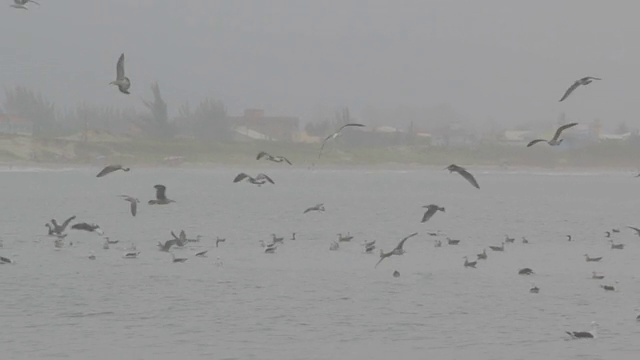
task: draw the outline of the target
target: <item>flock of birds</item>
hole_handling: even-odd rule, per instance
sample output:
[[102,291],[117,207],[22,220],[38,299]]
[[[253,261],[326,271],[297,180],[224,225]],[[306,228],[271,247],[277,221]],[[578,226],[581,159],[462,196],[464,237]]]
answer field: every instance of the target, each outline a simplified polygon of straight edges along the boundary
[[[183,229],[178,236],[171,231],[172,239],[158,243],[158,250],[171,253],[172,263],[185,263],[188,258],[178,257],[171,251],[172,247],[183,247],[190,242],[199,242],[201,238],[200,234],[194,239],[188,239]],[[116,62],[116,79],[109,84],[116,86],[121,93],[130,94],[131,81],[125,74],[125,56],[123,52]],[[47,223],[48,235],[56,237],[55,244],[57,248],[64,246],[65,232],[76,216],[72,216],[60,224],[54,219]],[[253,176],[241,172],[233,179],[234,183],[245,181],[253,185],[275,184],[274,180],[263,172]],[[72,230],[92,232],[104,236],[104,248],[108,249],[110,244],[119,242],[108,239],[99,225],[82,222],[78,222],[71,226]],[[561,133],[579,124],[574,122],[560,126],[550,140],[536,139],[528,143],[527,148],[544,141],[551,146],[559,146],[562,142]],[[394,255],[399,256],[405,253],[404,246],[406,241],[419,234],[415,232],[401,239],[393,250],[386,252],[380,249],[379,259],[374,268],[384,260]],[[166,205],[176,202],[166,197],[166,187],[161,184],[154,185],[156,194],[155,199],[149,200],[148,205]],[[480,187],[474,176],[463,167],[452,164],[444,169],[458,174],[476,188]],[[579,86],[585,86],[600,78],[588,76],[575,81],[565,92],[559,102],[565,101]],[[322,141],[318,155],[319,159],[328,141],[335,139],[348,127],[364,127],[365,125],[357,123],[346,123]],[[572,339],[596,338],[597,323],[593,322],[591,331],[566,331]],[[438,211],[445,213],[445,208],[435,204],[424,205],[425,210],[421,223],[428,222]],[[286,157],[278,155],[274,156],[266,152],[260,152],[255,159],[293,165]],[[265,253],[274,253],[279,245],[285,240],[273,234],[271,243],[261,242]],[[117,171],[129,172],[130,168],[119,165],[108,165],[96,175],[100,178]],[[118,195],[124,200],[130,203],[130,214],[135,217],[138,210],[139,199],[128,195]],[[480,260],[487,260],[486,248],[477,255],[476,261],[470,261],[465,255],[463,266],[467,268],[475,268]],[[339,250],[339,242],[350,242],[354,236],[338,234],[338,240],[331,243],[330,250]],[[40,4],[32,0],[15,0],[10,6],[17,9],[28,10],[27,3]],[[137,258],[140,253],[133,244],[122,256],[127,259]],[[504,251],[506,243],[512,243],[516,240],[507,236],[500,246],[488,246],[493,251]],[[324,204],[320,203],[305,209],[303,213],[325,211]],[[363,242],[366,253],[371,253],[375,248],[375,241]],[[529,267],[518,270],[519,275],[530,275],[535,273]],[[587,262],[598,262],[603,258],[584,255]],[[15,262],[6,257],[0,256],[0,264],[11,264]],[[625,244],[616,244],[611,240],[611,249],[623,249]],[[606,291],[615,291],[615,285],[600,285]],[[447,238],[447,244],[455,246],[461,241]],[[198,257],[206,257],[208,249],[194,254]],[[594,272],[591,278],[600,280],[605,277]],[[535,285],[530,289],[530,293],[539,293],[540,289]],[[619,228],[607,231],[605,236],[610,237],[612,232],[619,232]],[[216,238],[216,247],[227,240]],[[442,241],[436,239],[435,246],[442,247]],[[396,269],[393,273],[393,277],[399,277],[400,273]],[[640,228],[628,227],[636,231],[640,237]],[[291,240],[295,240],[297,234],[293,233]],[[91,253],[88,258],[95,259],[95,255]],[[428,233],[433,236],[441,235],[438,233]],[[572,241],[571,235],[567,235],[568,241]],[[528,240],[523,237],[522,242],[526,244]],[[640,320],[639,314],[636,320]]]

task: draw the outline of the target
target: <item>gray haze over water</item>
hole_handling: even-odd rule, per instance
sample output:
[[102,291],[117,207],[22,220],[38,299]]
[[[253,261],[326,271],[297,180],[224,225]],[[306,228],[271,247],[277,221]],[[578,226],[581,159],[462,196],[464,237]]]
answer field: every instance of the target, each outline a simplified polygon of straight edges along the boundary
[[[405,170],[280,170],[266,166],[243,170],[251,174],[266,171],[277,184],[260,188],[246,183],[231,183],[239,169],[135,169],[96,180],[94,168],[46,171],[34,169],[3,170],[0,194],[4,204],[0,255],[13,258],[17,264],[1,266],[0,347],[5,359],[67,358],[72,359],[200,359],[421,359],[428,355],[440,359],[538,359],[547,357],[567,359],[635,359],[639,351],[640,323],[635,321],[640,297],[638,254],[640,241],[625,225],[638,226],[635,179],[624,173],[473,170],[482,190],[475,189],[459,176],[440,169]],[[100,235],[71,231],[66,239],[74,244],[56,251],[43,223],[54,217],[59,220],[77,214],[77,221],[98,222],[110,238],[121,242],[104,251]],[[189,261],[173,265],[169,254],[156,250],[156,242],[170,239],[169,231],[184,228],[190,238],[202,233],[204,240],[174,252]],[[517,238],[503,253],[489,252],[489,258],[475,269],[463,268],[463,256],[473,257],[489,245],[499,245],[506,233]],[[420,234],[405,243],[406,254],[386,259],[374,270],[378,249],[391,250],[401,238],[417,230]],[[591,341],[567,341],[566,330],[588,330],[592,320],[600,324],[599,338]],[[167,185],[167,196],[178,202],[167,206],[147,206],[157,182]],[[439,230],[462,243],[436,249],[427,231]],[[275,254],[265,254],[258,240],[269,241],[271,232],[286,238]],[[422,206],[433,202],[447,208],[422,225]],[[128,214],[128,204],[116,196],[125,193],[142,200],[136,219]],[[613,239],[628,246],[623,250],[610,250],[603,232],[614,227],[622,229]],[[350,232],[356,238],[336,251],[328,251],[338,232]],[[141,253],[137,260],[122,259],[122,253],[133,241]],[[362,254],[361,241],[377,240],[376,254]],[[302,214],[304,208],[324,202],[327,212]],[[585,263],[584,254],[604,257],[601,263]],[[531,267],[537,274],[527,277],[516,274],[523,267]],[[606,293],[599,284],[615,284],[619,291]],[[194,258],[194,252],[209,249],[209,258]],[[592,270],[607,276],[601,281],[591,279]],[[216,235],[228,239],[217,249],[214,244]],[[539,294],[529,294],[532,280],[541,290]],[[292,231],[297,233],[297,241],[288,241]],[[572,234],[575,242],[567,242],[564,235]],[[402,273],[398,279],[391,276],[395,269]],[[519,243],[523,235],[532,243]],[[98,259],[87,259],[92,250]]]
[[[82,102],[120,107],[140,106],[140,96],[150,97],[149,84],[158,80],[174,116],[180,104],[210,97],[223,101],[234,114],[251,107],[264,108],[268,113],[299,116],[306,120],[331,113],[336,106],[350,106],[357,118],[368,107],[391,109],[399,107],[428,108],[447,103],[464,118],[482,123],[514,124],[554,120],[564,111],[570,119],[583,122],[599,118],[610,129],[623,121],[638,127],[636,108],[640,50],[636,44],[640,31],[636,15],[640,9],[638,1],[539,1],[527,2],[503,0],[417,1],[350,0],[334,1],[219,1],[201,0],[181,1],[121,0],[99,1],[43,1],[40,7],[31,5],[28,12],[5,7],[0,12],[0,29],[4,35],[0,55],[0,84],[6,87],[21,85],[39,91],[62,107],[73,107]],[[132,96],[124,97],[107,84],[114,78],[115,61],[121,52],[127,53],[127,74],[132,80]],[[587,75],[601,77],[605,80],[580,90],[564,104],[557,101],[572,81]]]

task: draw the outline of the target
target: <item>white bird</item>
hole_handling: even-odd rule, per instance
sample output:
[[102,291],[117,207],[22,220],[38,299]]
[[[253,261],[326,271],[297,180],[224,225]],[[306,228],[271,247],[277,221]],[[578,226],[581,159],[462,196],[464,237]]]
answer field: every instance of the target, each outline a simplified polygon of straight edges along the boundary
[[347,127],[363,127],[366,125],[355,123],[349,123],[340,127],[337,131],[330,135],[325,138],[322,143],[318,158],[320,158],[322,152],[325,145],[327,141],[337,138],[341,133],[342,130]]
[[552,139],[548,141],[544,139],[537,139],[530,141],[527,145],[527,147],[530,147],[537,143],[542,142],[546,142],[551,146],[557,146],[561,144],[564,139],[559,139],[560,136],[562,132],[563,131],[574,126],[578,125],[578,123],[574,122],[575,123],[570,123],[559,127],[556,131]]
[[602,79],[588,76],[580,79],[574,82],[566,91],[563,96],[559,101],[560,102],[564,101],[575,89],[581,85],[586,85],[590,84],[593,80],[600,80]]
[[124,53],[122,53],[118,60],[116,69],[117,73],[116,80],[111,82],[110,85],[115,85],[118,87],[119,91],[125,94],[130,94],[128,90],[130,87],[131,83],[129,78],[125,76],[124,61]]
[[126,195],[120,195],[124,200],[130,202],[130,209],[132,216],[134,216],[135,217],[137,213],[137,204],[140,203],[139,199]]

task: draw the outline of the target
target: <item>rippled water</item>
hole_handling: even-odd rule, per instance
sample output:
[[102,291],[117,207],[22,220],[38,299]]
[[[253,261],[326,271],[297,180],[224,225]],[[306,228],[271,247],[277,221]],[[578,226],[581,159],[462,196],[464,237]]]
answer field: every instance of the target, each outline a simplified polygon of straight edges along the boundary
[[[640,351],[640,322],[634,320],[640,307],[640,238],[624,226],[640,226],[639,180],[624,172],[567,173],[534,171],[474,171],[482,189],[473,188],[460,177],[439,169],[400,170],[304,170],[281,167],[262,167],[251,172],[267,171],[277,185],[260,187],[230,182],[240,169],[191,170],[181,169],[139,169],[95,179],[96,169],[2,171],[1,255],[13,258],[17,264],[0,266],[0,347],[3,359],[69,358],[74,359],[173,359],[351,359],[426,358],[525,359],[636,359]],[[56,250],[43,224],[53,217],[60,220],[72,215],[101,225],[108,236],[121,242],[104,251],[100,235],[72,231],[67,238],[73,245]],[[169,231],[184,229],[191,238],[202,233],[203,241],[174,251],[189,261],[173,265],[169,254],[157,251],[156,242],[170,239]],[[403,237],[415,231],[421,233],[405,243],[406,254],[386,259],[374,270],[378,254],[363,254],[361,242],[376,239],[378,248],[389,250]],[[502,253],[489,252],[489,259],[473,269],[463,267],[463,256],[475,257],[485,246],[499,245],[506,233],[518,239]],[[565,330],[589,330],[591,321],[600,323],[598,340],[568,342]],[[258,240],[269,241],[271,232],[289,238],[296,231],[297,241],[287,241],[273,254],[264,254]],[[167,206],[147,206],[156,182],[167,185],[167,196],[178,202]],[[436,248],[427,232],[439,230],[462,243]],[[142,201],[137,218],[132,218],[120,194],[136,195]],[[433,202],[447,209],[421,225],[422,206]],[[333,252],[328,247],[338,233],[350,232],[356,239]],[[603,232],[614,227],[622,229],[613,239],[628,246],[623,250],[611,250]],[[133,241],[141,253],[139,259],[122,259],[122,253]],[[325,202],[326,213],[301,214],[306,207]],[[605,257],[601,263],[585,263],[584,254]],[[528,277],[516,274],[521,267],[531,267],[537,274]],[[616,284],[617,292],[605,292],[599,284]],[[605,280],[591,280],[591,270],[605,274]],[[195,251],[210,249],[208,258],[195,258]],[[539,294],[528,293],[532,280],[541,290]],[[216,249],[216,235],[228,239]],[[567,242],[564,235],[572,234],[575,242]],[[519,243],[523,235],[532,243]],[[87,259],[92,250],[98,259]]]

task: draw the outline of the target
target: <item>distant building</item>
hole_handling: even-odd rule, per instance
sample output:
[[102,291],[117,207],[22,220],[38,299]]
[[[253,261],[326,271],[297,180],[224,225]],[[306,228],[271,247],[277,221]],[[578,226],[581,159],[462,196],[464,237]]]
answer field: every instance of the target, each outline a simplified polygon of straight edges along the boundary
[[33,133],[33,122],[27,119],[12,115],[0,114],[0,134],[21,135],[31,136]]
[[277,141],[294,141],[298,135],[299,131],[299,126],[300,120],[296,117],[272,116],[265,116],[263,110],[259,109],[245,109],[243,116],[229,116],[230,123],[233,129],[237,129],[236,131],[254,138]]

